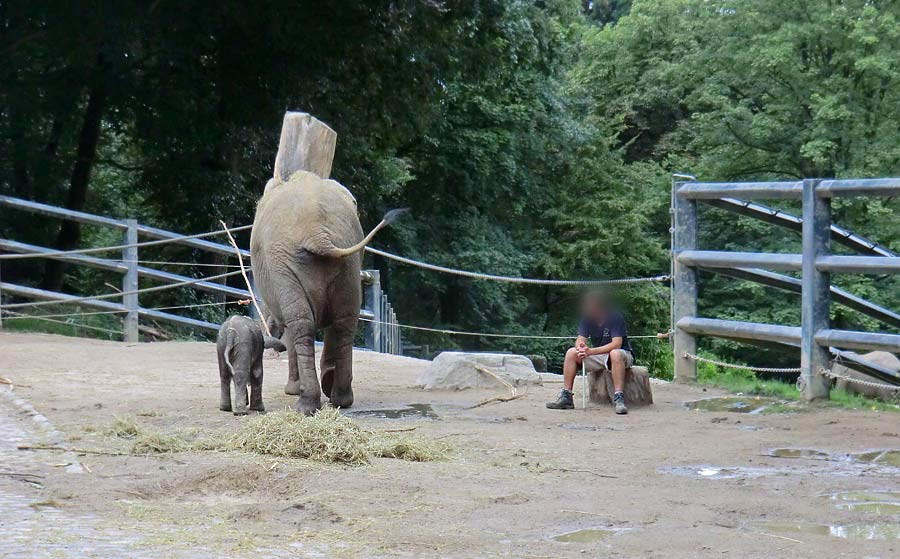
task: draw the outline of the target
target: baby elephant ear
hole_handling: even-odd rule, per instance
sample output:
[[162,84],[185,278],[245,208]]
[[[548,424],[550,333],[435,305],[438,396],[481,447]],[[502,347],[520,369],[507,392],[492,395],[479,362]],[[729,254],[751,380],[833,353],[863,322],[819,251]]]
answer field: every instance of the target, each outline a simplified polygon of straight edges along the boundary
[[277,179],[273,178],[272,178],[267,181],[267,182],[265,186],[264,193],[268,192],[270,189],[280,183]]

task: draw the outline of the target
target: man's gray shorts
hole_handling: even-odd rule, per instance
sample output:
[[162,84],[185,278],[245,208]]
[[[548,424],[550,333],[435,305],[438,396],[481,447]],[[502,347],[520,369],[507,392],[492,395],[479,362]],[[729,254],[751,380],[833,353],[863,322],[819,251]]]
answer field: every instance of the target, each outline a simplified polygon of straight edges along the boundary
[[586,372],[594,372],[608,370],[608,366],[609,358],[612,353],[618,352],[622,353],[625,360],[626,368],[631,368],[634,364],[634,358],[631,352],[620,349],[615,349],[609,354],[601,354],[588,356],[584,360],[584,364]]

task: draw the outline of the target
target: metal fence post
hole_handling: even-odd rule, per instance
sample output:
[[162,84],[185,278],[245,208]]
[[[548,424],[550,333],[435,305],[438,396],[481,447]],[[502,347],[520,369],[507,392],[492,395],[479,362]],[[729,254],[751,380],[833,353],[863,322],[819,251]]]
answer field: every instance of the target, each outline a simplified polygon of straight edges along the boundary
[[[123,322],[124,342],[139,342],[139,316],[138,312],[139,302],[137,293],[129,293],[138,290],[138,248],[134,246],[127,246],[123,250],[123,260],[127,267],[123,279],[122,290],[126,293],[123,297],[123,304],[128,310]],[[133,219],[123,220],[127,226],[124,245],[135,245],[138,241],[137,221]]]
[[3,301],[2,286],[2,265],[0,265],[0,330],[4,329],[3,328],[3,314],[2,305]]
[[830,381],[819,372],[829,368],[830,353],[828,348],[819,345],[814,338],[818,331],[830,328],[830,274],[816,269],[816,259],[830,254],[831,220],[831,209],[830,198],[818,197],[816,192],[820,179],[804,179],[803,184],[802,211],[803,216],[802,231],[802,290],[801,361],[802,395],[805,400],[825,399],[829,397]]
[[381,334],[381,342],[380,353],[389,353],[389,338],[390,330],[387,295],[383,293],[381,294],[380,312],[381,320],[387,324],[382,325]]
[[684,183],[673,178],[673,194],[672,198],[673,212],[672,258],[674,262],[674,274],[671,279],[673,294],[672,312],[674,325],[674,379],[680,382],[690,382],[695,380],[697,375],[697,365],[694,360],[685,357],[685,353],[696,354],[697,341],[695,336],[677,327],[678,321],[683,318],[697,316],[698,284],[698,270],[694,267],[678,262],[677,257],[680,252],[697,249],[697,205],[695,200],[678,195],[678,188]]
[[364,303],[373,315],[373,322],[370,323],[366,333],[366,346],[373,351],[379,351],[379,346],[381,334],[381,326],[380,305],[381,297],[380,274],[379,270],[368,270],[369,280],[365,287],[365,294]]

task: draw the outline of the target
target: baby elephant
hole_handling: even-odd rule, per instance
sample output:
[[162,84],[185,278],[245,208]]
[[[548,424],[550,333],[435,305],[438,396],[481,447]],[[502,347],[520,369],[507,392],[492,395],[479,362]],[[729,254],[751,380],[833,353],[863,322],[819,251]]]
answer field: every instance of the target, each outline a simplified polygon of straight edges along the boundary
[[[265,410],[262,399],[263,366],[262,361],[264,348],[272,348],[282,352],[286,349],[280,340],[263,335],[259,322],[246,316],[232,315],[221,325],[217,340],[217,349],[221,388],[220,411],[233,411],[235,415],[246,415],[249,410],[261,412]],[[235,405],[232,409],[230,385],[233,380],[235,388]]]

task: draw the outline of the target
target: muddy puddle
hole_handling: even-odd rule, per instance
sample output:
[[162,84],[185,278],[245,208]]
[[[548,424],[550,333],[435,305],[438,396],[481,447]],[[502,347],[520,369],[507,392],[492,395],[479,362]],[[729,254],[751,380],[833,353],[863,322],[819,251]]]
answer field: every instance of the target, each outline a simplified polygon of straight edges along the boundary
[[775,522],[763,522],[752,525],[754,529],[762,532],[780,535],[790,538],[800,538],[804,536],[824,536],[844,539],[859,540],[900,540],[900,524],[884,523],[848,524],[849,525],[833,524]]
[[554,541],[565,543],[590,543],[603,541],[617,533],[616,530],[605,528],[588,528],[564,533],[550,538]]
[[404,407],[385,409],[353,410],[346,412],[346,415],[353,417],[398,420],[435,420],[440,417],[432,404],[410,404]]
[[742,413],[747,414],[782,413],[792,411],[800,411],[796,403],[771,398],[753,397],[717,397],[685,402],[685,407],[693,411]]
[[685,466],[667,467],[659,468],[658,471],[662,473],[699,479],[733,479],[758,477],[774,474],[778,472],[772,469],[760,468],[705,466]]
[[826,452],[814,449],[798,448],[777,448],[769,451],[769,456],[781,458],[798,458],[822,460],[827,460],[831,458],[831,455]]
[[877,516],[900,516],[900,491],[857,491],[832,494],[831,499],[837,502],[835,506],[841,509],[864,513]]
[[818,460],[825,460],[851,462],[858,464],[864,464],[890,468],[900,468],[900,450],[889,449],[868,451],[857,453],[832,453],[816,449],[804,448],[778,448],[768,451],[769,456],[780,458],[796,458]]

